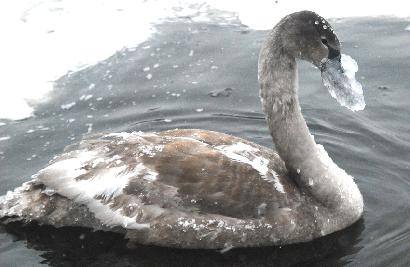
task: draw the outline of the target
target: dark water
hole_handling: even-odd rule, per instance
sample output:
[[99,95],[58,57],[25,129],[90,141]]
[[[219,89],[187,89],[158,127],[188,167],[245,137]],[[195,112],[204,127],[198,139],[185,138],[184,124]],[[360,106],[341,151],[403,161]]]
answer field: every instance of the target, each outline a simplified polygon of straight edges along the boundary
[[[303,265],[332,266],[409,266],[410,260],[410,31],[405,31],[407,21],[380,19],[333,20],[333,25],[343,43],[343,52],[352,56],[359,64],[358,77],[364,88],[367,105],[364,111],[354,113],[338,105],[320,84],[320,72],[305,63],[300,64],[300,95],[302,109],[311,131],[337,164],[355,177],[364,198],[366,207],[363,219],[348,229],[309,243],[290,246],[246,249],[234,249],[224,254],[215,251],[181,250],[141,246],[130,250],[120,234],[92,232],[88,229],[74,228],[56,229],[44,226],[15,224],[0,227],[0,266],[33,266],[43,264],[70,266],[74,265],[105,266],[156,266],[160,265],[197,266],[280,266]],[[272,146],[258,98],[257,71],[257,57],[260,46],[267,32],[248,30],[241,26],[222,26],[178,21],[157,25],[158,33],[135,49],[120,51],[108,59],[83,71],[68,74],[58,80],[48,102],[37,105],[35,117],[19,122],[3,121],[8,124],[0,127],[0,136],[11,136],[10,140],[0,141],[0,195],[26,181],[67,145],[79,140],[89,131],[157,131],[175,128],[200,128],[220,131],[245,138],[268,147]],[[59,106],[75,101],[76,105],[67,111]],[[93,95],[88,99],[79,100],[84,95]],[[151,80],[145,77],[152,73]],[[150,71],[142,71],[149,66]]]

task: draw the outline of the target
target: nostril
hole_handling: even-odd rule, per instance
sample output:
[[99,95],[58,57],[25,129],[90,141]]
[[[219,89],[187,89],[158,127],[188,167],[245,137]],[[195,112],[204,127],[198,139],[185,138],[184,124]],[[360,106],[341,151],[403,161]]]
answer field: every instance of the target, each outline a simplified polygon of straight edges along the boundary
[[340,55],[340,50],[335,49],[330,46],[328,46],[328,52],[329,50],[328,57],[330,59],[336,59],[337,57],[338,61],[340,61],[341,53]]
[[321,41],[328,49],[328,57],[329,59],[333,59],[339,57],[340,59],[340,51],[337,49],[333,48],[333,46],[329,45],[328,41],[325,37],[321,37]]

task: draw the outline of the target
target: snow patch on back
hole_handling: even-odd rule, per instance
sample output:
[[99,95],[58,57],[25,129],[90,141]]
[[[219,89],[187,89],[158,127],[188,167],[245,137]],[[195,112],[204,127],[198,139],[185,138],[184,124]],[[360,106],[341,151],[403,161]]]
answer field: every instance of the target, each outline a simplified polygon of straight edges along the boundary
[[151,170],[144,166],[145,165],[141,163],[139,164],[138,164],[134,170],[135,173],[139,175],[142,175],[142,178],[148,181],[156,181],[157,179],[158,173],[152,170]]
[[164,147],[164,145],[160,144],[155,145],[150,142],[147,142],[143,139],[146,137],[155,137],[158,135],[155,133],[146,133],[139,131],[140,132],[135,132],[127,133],[129,132],[113,133],[104,136],[104,138],[115,137],[113,138],[118,138],[123,139],[121,140],[125,142],[128,141],[136,140],[140,141],[140,145],[138,147],[138,152],[139,156],[146,155],[149,157],[153,157],[158,153],[162,151]]
[[276,190],[281,193],[285,193],[284,187],[283,186],[279,180],[279,179],[275,171],[271,170],[270,171],[271,176],[268,176],[270,181],[274,183],[273,184]]
[[132,138],[136,138],[152,136],[156,136],[158,135],[154,132],[144,132],[140,131],[136,132],[135,131],[133,132],[127,132],[111,133],[104,136],[105,137],[112,137],[121,138],[125,140]]
[[273,183],[276,190],[282,193],[285,193],[283,185],[281,184],[277,175],[275,171],[269,168],[269,160],[262,156],[257,155],[260,150],[242,142],[239,142],[231,145],[223,145],[215,147],[217,150],[226,156],[235,161],[251,165],[254,169],[258,171],[263,179],[269,182]]
[[236,161],[248,164],[252,166],[256,170],[264,177],[268,172],[268,166],[269,160],[260,156],[256,156],[254,153],[258,151],[257,149],[251,146],[244,143],[239,142],[231,145],[223,145],[214,147],[219,151],[226,156]]

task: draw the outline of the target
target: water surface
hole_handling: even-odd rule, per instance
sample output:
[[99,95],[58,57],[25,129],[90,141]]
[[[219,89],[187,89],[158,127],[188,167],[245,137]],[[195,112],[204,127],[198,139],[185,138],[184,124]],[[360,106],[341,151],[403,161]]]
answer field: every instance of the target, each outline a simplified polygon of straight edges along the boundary
[[[410,132],[410,82],[409,78],[410,60],[410,31],[405,31],[408,21],[389,19],[353,19],[331,21],[342,43],[342,52],[350,55],[360,64],[356,77],[363,85],[366,102],[366,110],[354,113],[338,105],[321,84],[320,72],[305,62],[300,64],[300,84],[299,95],[304,115],[317,142],[323,145],[336,163],[356,178],[366,204],[364,218],[348,229],[309,243],[282,247],[235,249],[221,255],[218,251],[180,250],[142,246],[130,250],[120,234],[93,232],[88,229],[74,228],[56,229],[46,226],[12,224],[6,227],[0,225],[0,266],[33,266],[43,264],[62,266],[81,264],[93,266],[189,265],[202,266],[228,265],[235,266],[289,266],[299,264],[325,266],[345,265],[350,266],[407,266],[410,262]],[[273,147],[259,102],[257,79],[257,55],[267,32],[250,30],[242,26],[228,26],[193,23],[186,21],[168,22],[157,26],[158,32],[148,41],[135,48],[122,50],[106,60],[79,72],[67,74],[58,80],[49,100],[36,107],[35,117],[16,122],[0,121],[6,124],[0,127],[0,140],[0,195],[26,181],[67,145],[79,141],[88,133],[120,131],[157,131],[176,128],[200,128],[218,131],[242,137],[268,147]]]

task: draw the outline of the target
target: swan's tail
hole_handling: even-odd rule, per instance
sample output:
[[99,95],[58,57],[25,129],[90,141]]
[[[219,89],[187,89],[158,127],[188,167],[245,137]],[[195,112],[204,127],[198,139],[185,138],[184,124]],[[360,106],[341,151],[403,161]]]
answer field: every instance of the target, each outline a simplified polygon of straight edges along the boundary
[[40,189],[34,190],[34,181],[30,181],[25,183],[21,186],[17,188],[12,191],[8,191],[6,195],[0,196],[0,218],[2,219],[6,218],[14,220],[28,220],[30,215],[34,215],[31,208],[34,206],[29,203],[38,202],[38,197],[40,193]]
[[0,222],[6,224],[10,222],[17,221],[28,222],[35,221],[41,224],[47,224],[55,227],[70,226],[81,226],[94,228],[94,230],[105,230],[103,225],[95,218],[93,213],[89,212],[88,208],[58,194],[52,190],[48,189],[42,184],[33,179],[3,196],[0,196]]

